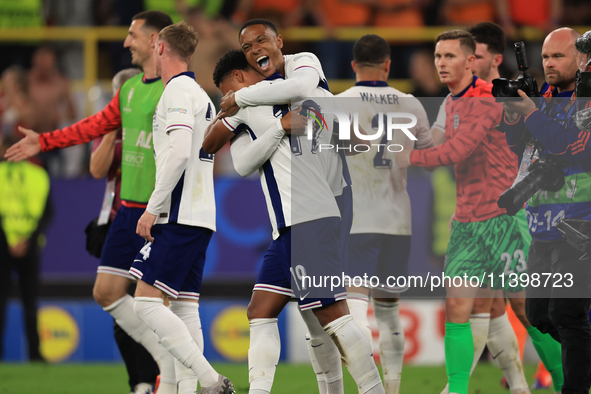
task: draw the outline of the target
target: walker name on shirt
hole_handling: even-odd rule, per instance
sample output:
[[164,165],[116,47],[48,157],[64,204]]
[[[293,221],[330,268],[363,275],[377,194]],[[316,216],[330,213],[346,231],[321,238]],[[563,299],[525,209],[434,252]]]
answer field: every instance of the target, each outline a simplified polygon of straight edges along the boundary
[[384,104],[399,105],[398,95],[392,94],[374,94],[366,92],[360,92],[360,95],[363,101],[380,104]]

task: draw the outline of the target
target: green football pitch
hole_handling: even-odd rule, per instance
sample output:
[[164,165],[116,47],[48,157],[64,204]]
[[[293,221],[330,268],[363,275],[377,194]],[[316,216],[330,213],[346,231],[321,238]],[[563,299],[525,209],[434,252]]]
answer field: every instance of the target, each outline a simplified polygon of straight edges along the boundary
[[[126,373],[123,364],[73,364],[55,365],[33,364],[0,364],[0,394],[129,394],[129,389],[126,382]],[[273,391],[274,394],[313,394],[318,392],[315,377],[311,367],[306,365],[298,365],[280,364],[277,369]],[[438,394],[446,383],[445,367],[422,367],[404,366],[401,394]],[[486,363],[480,363],[475,370],[470,383],[470,394],[483,394],[510,393],[499,386],[501,372],[493,365]],[[235,384],[235,388],[238,394],[247,394],[248,388],[247,366],[243,364],[215,364],[214,367],[221,373],[231,378]],[[357,394],[356,385],[345,370],[345,394]],[[526,365],[526,376],[530,385],[536,365]],[[553,392],[549,389],[535,392],[541,394],[548,394]]]

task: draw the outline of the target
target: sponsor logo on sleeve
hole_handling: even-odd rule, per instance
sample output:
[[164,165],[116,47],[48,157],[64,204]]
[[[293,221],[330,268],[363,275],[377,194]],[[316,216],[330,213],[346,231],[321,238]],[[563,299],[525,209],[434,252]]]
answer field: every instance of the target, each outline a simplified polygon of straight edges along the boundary
[[179,107],[175,107],[173,108],[169,108],[167,109],[167,113],[172,114],[170,113],[174,113],[187,114],[187,110],[188,109]]
[[304,58],[307,59],[314,60],[312,56],[308,54],[301,54],[299,55],[294,57],[293,60],[294,62]]

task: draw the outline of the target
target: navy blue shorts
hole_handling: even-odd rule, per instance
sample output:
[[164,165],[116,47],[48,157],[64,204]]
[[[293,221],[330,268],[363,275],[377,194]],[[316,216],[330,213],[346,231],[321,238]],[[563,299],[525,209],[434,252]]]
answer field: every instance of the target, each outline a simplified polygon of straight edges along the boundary
[[122,206],[119,210],[109,229],[101,255],[100,261],[97,272],[122,276],[134,280],[136,279],[129,274],[129,270],[140,249],[144,246],[145,240],[136,233],[137,223],[145,210],[144,208],[130,208]]
[[254,289],[271,292],[288,296],[296,297],[291,287],[290,273],[291,261],[291,228],[286,228],[277,239],[273,240],[263,257],[263,262],[260,269]]
[[[396,277],[408,275],[408,265],[411,243],[411,236],[392,235],[384,234],[371,234],[351,234],[349,237],[349,259],[346,271],[348,275],[352,278],[356,276],[361,278],[375,276],[379,278],[380,289],[389,291],[400,292],[408,289],[408,286],[402,287],[395,287],[387,286],[387,280],[388,276],[392,276]],[[363,283],[363,287],[371,287],[369,283]],[[361,282],[355,281],[354,286]]]
[[[284,231],[280,237],[273,241],[266,253],[254,289],[297,297],[301,309],[303,310],[325,306],[347,298],[344,286],[329,282],[320,282],[324,276],[342,278],[344,274],[339,243],[341,222],[338,217],[330,217],[295,225]],[[303,280],[306,275],[310,280]]]
[[348,263],[348,241],[353,220],[353,198],[351,186],[345,186],[340,196],[335,197],[340,212],[341,218],[340,245],[341,253],[341,260],[344,267],[346,267]]
[[212,230],[199,227],[182,225],[174,223],[167,223],[152,227],[151,232],[154,242],[147,242],[137,255],[129,272],[135,277],[161,290],[173,298],[199,299],[200,288],[202,280],[206,251],[212,235]]

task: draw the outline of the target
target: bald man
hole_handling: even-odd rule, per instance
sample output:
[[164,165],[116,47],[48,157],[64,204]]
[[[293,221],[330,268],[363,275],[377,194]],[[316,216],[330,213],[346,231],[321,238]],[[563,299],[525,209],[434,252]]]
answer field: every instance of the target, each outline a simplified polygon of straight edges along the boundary
[[[580,109],[589,106],[589,101],[574,101],[575,77],[581,55],[575,50],[575,41],[581,35],[570,28],[561,28],[550,33],[543,42],[542,57],[546,81],[541,90],[542,98],[529,98],[520,90],[522,100],[504,103],[503,124],[509,146],[518,155],[523,168],[527,168],[527,163],[547,154],[552,154],[563,160],[562,171],[566,182],[559,191],[539,191],[528,200],[526,208],[529,228],[532,238],[527,265],[528,276],[530,280],[538,277],[541,281],[530,282],[526,290],[526,312],[528,320],[545,335],[550,335],[561,343],[561,353],[564,378],[562,393],[588,393],[591,385],[591,328],[587,314],[591,305],[591,267],[582,260],[585,254],[568,244],[557,227],[562,217],[591,220],[591,196],[589,192],[591,177],[591,149],[589,139],[591,133],[578,129],[571,116]],[[547,276],[552,281],[544,281]]]

